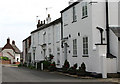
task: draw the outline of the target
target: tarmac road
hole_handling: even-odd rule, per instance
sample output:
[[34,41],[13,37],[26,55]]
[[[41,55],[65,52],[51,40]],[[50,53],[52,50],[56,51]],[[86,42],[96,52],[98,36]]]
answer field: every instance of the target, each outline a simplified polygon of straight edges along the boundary
[[28,84],[40,84],[41,81],[42,83],[43,84],[52,82],[50,83],[55,84],[53,83],[57,84],[56,83],[60,84],[58,83],[62,82],[62,84],[64,84],[65,81],[65,84],[78,84],[76,83],[81,84],[88,84],[86,83],[91,84],[115,84],[111,82],[117,82],[117,79],[113,81],[112,79],[80,79],[67,76],[60,74],[58,73],[60,72],[50,72],[42,71],[34,70],[22,67],[11,67],[5,66],[3,67],[2,68],[2,81],[3,83],[1,84],[16,84],[15,82],[22,84],[27,84],[27,82],[29,82]]

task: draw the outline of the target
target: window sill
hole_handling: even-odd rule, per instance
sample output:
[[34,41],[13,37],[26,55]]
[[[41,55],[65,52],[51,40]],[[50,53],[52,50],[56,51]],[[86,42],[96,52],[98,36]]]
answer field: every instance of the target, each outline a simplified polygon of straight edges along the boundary
[[69,24],[64,24],[64,26],[67,26]]
[[77,20],[76,20],[71,23],[77,22]]
[[51,43],[48,43],[49,46]]
[[77,57],[77,55],[75,56],[71,56],[73,57]]
[[89,55],[82,55],[82,57],[89,57]]
[[56,43],[59,43],[61,41],[56,41]]
[[87,16],[83,16],[82,19],[89,17],[86,15]]

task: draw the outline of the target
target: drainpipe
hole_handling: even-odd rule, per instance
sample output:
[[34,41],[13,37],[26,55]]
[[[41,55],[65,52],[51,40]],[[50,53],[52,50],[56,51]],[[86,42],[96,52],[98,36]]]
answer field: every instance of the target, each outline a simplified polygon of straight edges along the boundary
[[107,42],[107,54],[111,53],[110,52],[110,48],[109,35],[109,20],[108,7],[108,0],[106,0],[106,30]]
[[[62,12],[61,14],[61,40],[63,40],[63,23],[62,16]],[[61,46],[63,49],[63,41],[61,41]]]
[[101,44],[103,44],[103,31],[105,31],[101,28],[99,27],[95,27],[100,31],[101,37]]

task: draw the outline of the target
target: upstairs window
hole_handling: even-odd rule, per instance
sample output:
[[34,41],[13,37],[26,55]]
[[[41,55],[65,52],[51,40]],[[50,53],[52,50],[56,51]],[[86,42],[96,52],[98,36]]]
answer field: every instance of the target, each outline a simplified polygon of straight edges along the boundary
[[87,2],[83,2],[82,11],[82,18],[84,18],[88,16],[88,13]]
[[76,12],[76,8],[74,6],[73,9],[73,22],[76,22],[77,20]]

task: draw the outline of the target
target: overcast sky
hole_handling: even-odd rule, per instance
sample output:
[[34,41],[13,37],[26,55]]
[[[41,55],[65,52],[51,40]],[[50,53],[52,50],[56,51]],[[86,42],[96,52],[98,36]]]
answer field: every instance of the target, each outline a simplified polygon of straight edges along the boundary
[[[6,40],[8,37],[12,40],[10,41],[14,40],[16,41],[16,45],[20,48],[21,51],[22,49],[22,40],[29,36],[31,31],[35,30],[36,28],[36,16],[40,16],[39,17],[40,20],[44,20],[46,17],[48,12],[49,13],[51,14],[52,21],[60,17],[60,11],[64,9],[64,8],[68,6],[68,1],[70,0],[1,0],[0,3],[0,47],[2,47],[6,44]],[[46,8],[48,8],[48,10],[46,13]]]

